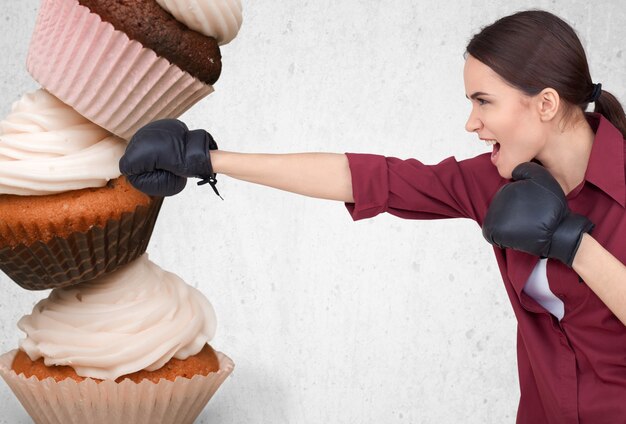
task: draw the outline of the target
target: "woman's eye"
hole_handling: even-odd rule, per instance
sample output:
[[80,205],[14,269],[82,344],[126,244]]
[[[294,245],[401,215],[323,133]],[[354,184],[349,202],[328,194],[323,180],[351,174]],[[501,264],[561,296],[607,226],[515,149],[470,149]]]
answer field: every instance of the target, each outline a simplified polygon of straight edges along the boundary
[[479,105],[483,105],[489,103],[485,100],[480,98],[478,98],[476,99],[479,104]]

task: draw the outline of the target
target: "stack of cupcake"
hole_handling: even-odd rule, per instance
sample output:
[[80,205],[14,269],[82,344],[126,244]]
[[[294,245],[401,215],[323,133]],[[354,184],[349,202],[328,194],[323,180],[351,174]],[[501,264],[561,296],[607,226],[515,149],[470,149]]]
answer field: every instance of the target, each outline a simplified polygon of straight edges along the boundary
[[27,70],[43,88],[23,96],[0,124],[0,268],[19,285],[30,290],[54,289],[17,324],[26,335],[18,349],[0,356],[0,373],[36,423],[192,423],[233,368],[232,360],[208,346],[215,332],[215,316],[212,306],[200,292],[148,260],[146,250],[163,199],[137,192],[120,174],[118,164],[128,140],[141,126],[160,118],[176,118],[212,91],[221,71],[220,45],[230,42],[238,32],[242,16],[241,0],[42,0],[27,60]]

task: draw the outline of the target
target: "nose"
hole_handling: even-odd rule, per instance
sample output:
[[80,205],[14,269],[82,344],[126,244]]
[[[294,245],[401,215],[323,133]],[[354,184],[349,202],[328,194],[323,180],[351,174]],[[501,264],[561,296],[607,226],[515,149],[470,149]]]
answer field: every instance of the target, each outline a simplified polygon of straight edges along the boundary
[[471,132],[478,132],[483,126],[482,121],[477,117],[475,113],[474,108],[472,108],[472,110],[465,125],[465,127],[466,131]]

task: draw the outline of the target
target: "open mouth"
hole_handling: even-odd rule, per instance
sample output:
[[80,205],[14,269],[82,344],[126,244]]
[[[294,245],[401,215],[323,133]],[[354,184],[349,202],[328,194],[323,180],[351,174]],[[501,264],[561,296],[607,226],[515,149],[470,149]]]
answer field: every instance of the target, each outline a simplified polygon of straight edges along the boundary
[[493,146],[493,148],[491,156],[491,160],[494,166],[496,162],[499,154],[500,149],[500,145],[496,140],[490,139],[484,139],[485,142],[487,146]]
[[501,144],[497,143],[493,145],[493,150],[491,156],[491,160],[494,165],[496,164],[499,155],[500,149],[500,145]]

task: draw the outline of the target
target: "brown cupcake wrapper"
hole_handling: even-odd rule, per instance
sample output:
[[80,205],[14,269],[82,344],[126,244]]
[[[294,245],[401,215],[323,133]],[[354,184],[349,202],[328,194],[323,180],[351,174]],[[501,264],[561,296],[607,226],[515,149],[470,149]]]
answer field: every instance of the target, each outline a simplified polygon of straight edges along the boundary
[[[104,227],[94,226],[85,232],[75,232],[65,238],[55,237],[45,243],[38,241],[30,245],[21,244],[0,249],[0,267],[15,283],[28,290],[42,290],[69,286],[88,281],[115,270],[139,257],[146,251],[162,203],[164,198],[153,198],[148,206],[139,206],[132,212],[125,213],[117,220],[109,220]],[[4,243],[0,236],[0,244]]]
[[179,377],[174,381],[165,380],[155,383],[145,380],[138,384],[127,379],[120,383],[109,380],[97,383],[90,378],[80,382],[70,379],[58,382],[51,378],[39,380],[35,377],[26,378],[23,374],[17,375],[11,368],[17,349],[0,355],[0,374],[36,424],[155,424],[192,424],[213,395],[234,369],[233,361],[222,353],[216,351],[221,369],[206,376],[197,375],[190,379]]

